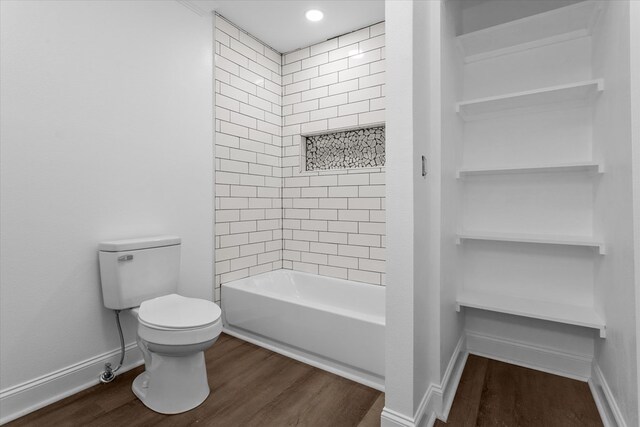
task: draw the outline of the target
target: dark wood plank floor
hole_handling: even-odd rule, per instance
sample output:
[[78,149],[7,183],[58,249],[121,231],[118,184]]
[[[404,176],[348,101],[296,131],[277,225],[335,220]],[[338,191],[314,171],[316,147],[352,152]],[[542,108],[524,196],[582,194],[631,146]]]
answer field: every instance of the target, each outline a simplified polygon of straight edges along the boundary
[[138,368],[121,375],[113,383],[93,387],[21,418],[7,425],[16,426],[183,426],[197,425],[226,427],[247,426],[328,426],[371,427],[380,425],[380,414],[384,405],[384,395],[378,391],[223,334],[206,353],[206,360],[211,394],[203,404],[191,411],[176,415],[162,415],[149,410],[131,392],[131,382],[144,368]]
[[[194,425],[237,426],[320,426],[371,427],[380,425],[380,415],[384,405],[384,395],[375,390],[223,334],[206,355],[209,381],[212,393],[202,405],[192,411],[172,416],[158,414],[145,407],[131,392],[131,381],[142,371],[142,367],[123,374],[110,384],[96,386],[14,421],[10,426],[186,426]],[[438,420],[434,426],[445,427],[497,426],[504,427],[579,427],[603,426],[587,384],[577,381],[476,356],[469,354],[447,423]]]
[[447,423],[438,420],[434,426],[445,427],[499,426],[510,427],[587,427],[603,425],[587,383],[581,382],[469,354]]

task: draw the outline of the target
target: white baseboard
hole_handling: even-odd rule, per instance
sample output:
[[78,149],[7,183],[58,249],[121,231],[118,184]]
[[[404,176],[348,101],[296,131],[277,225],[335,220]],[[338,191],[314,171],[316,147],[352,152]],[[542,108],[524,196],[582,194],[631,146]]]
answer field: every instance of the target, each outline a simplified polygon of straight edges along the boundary
[[431,384],[426,391],[414,415],[410,417],[392,410],[386,407],[383,409],[381,417],[382,421],[382,427],[432,427],[438,417],[439,418],[446,421],[465,365],[468,353],[465,351],[466,343],[466,338],[464,333],[460,338],[445,371],[441,384]]
[[[117,366],[121,350],[118,348],[56,371],[18,385],[10,387],[0,391],[0,426],[13,420],[99,383],[98,377],[104,368],[104,363],[111,362],[113,366]],[[130,343],[125,348],[125,360],[123,366],[118,373],[125,372],[144,363],[136,343]]]
[[588,382],[589,386],[602,420],[605,427],[627,427],[627,423],[625,421],[614,397],[597,363],[594,362],[591,377]]
[[467,351],[473,354],[537,370],[586,382],[591,376],[593,358],[589,355],[572,354],[499,337],[475,333],[467,331]]
[[337,362],[302,350],[264,337],[247,331],[236,328],[225,326],[223,332],[240,339],[310,365],[335,374],[367,386],[384,392],[384,379],[374,375],[358,370]]

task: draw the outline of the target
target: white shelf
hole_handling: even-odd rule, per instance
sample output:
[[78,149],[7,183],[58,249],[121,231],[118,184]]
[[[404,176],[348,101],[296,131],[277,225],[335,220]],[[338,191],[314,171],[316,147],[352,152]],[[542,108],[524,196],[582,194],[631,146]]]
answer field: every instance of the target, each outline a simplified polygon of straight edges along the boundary
[[467,63],[534,48],[590,35],[594,26],[603,7],[603,2],[593,1],[584,1],[579,3],[491,27],[462,35],[457,37],[457,42]]
[[503,112],[509,111],[513,112],[534,111],[539,108],[555,104],[572,102],[582,104],[592,99],[595,95],[603,90],[604,84],[602,79],[591,80],[508,94],[465,101],[456,104],[456,111],[463,119],[468,120],[488,117]]
[[598,329],[602,339],[606,337],[606,325],[603,318],[591,307],[584,307],[539,300],[521,298],[493,293],[464,290],[459,292],[456,301],[456,310],[460,311],[461,306],[544,320],[590,328]]
[[604,172],[602,164],[593,162],[579,162],[575,163],[553,164],[545,164],[525,166],[500,167],[488,168],[462,168],[457,171],[457,178],[461,178],[467,176],[481,175],[502,174],[527,173],[569,172],[586,172],[599,174]]
[[456,243],[461,244],[463,240],[472,240],[491,241],[504,242],[527,243],[570,246],[589,247],[597,249],[598,254],[602,255],[606,254],[605,246],[603,242],[588,238],[575,236],[555,236],[527,234],[501,233],[489,232],[464,232],[456,234]]

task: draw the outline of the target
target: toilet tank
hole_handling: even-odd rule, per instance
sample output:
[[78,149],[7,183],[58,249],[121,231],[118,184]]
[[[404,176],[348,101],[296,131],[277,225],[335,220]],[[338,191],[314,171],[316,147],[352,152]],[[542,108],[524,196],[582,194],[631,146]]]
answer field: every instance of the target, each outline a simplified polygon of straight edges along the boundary
[[179,279],[181,238],[174,236],[156,236],[153,237],[103,242],[98,244],[100,270],[103,298],[105,307],[112,309],[125,309],[139,306],[143,301],[156,297],[176,293]]

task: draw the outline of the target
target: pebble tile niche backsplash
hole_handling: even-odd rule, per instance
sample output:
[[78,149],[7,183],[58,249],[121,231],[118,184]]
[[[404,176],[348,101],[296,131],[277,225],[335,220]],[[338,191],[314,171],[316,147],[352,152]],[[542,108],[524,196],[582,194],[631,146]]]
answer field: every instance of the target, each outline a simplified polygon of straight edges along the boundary
[[331,133],[306,137],[305,155],[306,156],[306,171],[356,168],[385,166],[385,130],[384,126],[375,127]]

